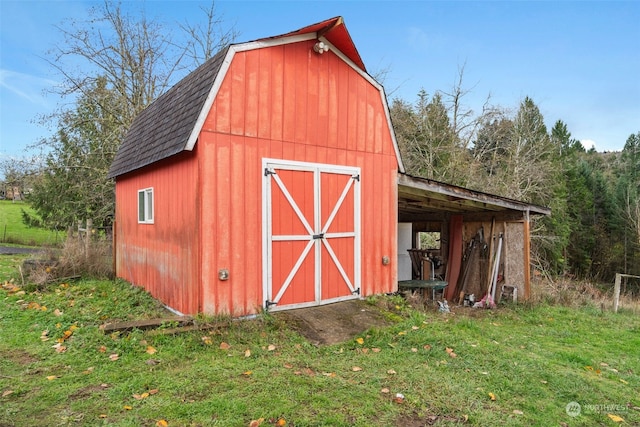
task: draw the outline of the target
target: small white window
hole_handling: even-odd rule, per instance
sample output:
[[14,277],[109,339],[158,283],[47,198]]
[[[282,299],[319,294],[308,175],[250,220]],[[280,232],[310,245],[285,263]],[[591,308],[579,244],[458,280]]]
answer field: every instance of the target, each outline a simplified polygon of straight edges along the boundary
[[150,224],[154,222],[153,188],[146,188],[148,189],[138,190],[138,223],[146,223]]

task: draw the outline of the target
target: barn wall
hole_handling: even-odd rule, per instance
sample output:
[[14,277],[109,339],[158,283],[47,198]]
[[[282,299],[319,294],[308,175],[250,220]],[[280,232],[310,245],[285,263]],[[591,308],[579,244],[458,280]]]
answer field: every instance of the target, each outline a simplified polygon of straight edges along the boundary
[[[263,303],[262,286],[262,238],[262,158],[269,158],[360,167],[362,172],[362,295],[395,291],[397,272],[397,160],[379,91],[332,53],[318,55],[312,51],[312,41],[240,52],[236,54],[201,132],[198,142],[202,189],[202,261],[203,311],[211,313],[250,314],[259,310]],[[219,269],[229,269],[229,280],[219,281],[218,274]],[[382,256],[388,256],[393,263],[382,266]]]
[[[197,313],[200,309],[200,290],[198,284],[198,227],[195,218],[198,203],[197,186],[197,163],[195,153],[184,153],[147,168],[140,172],[134,172],[117,178],[116,195],[116,275],[136,285],[141,285],[154,296],[170,307],[183,313]],[[137,219],[137,191],[151,186],[154,190],[154,224],[138,224]]]

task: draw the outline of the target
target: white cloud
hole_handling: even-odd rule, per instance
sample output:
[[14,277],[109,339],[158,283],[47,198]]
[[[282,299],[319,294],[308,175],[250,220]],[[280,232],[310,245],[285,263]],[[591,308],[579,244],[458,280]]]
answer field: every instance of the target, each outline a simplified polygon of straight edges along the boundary
[[581,142],[581,143],[585,149],[586,150],[590,150],[591,148],[595,148],[596,144],[595,141],[588,139],[584,139],[579,141]]
[[43,95],[43,90],[56,85],[56,82],[50,79],[4,69],[0,69],[0,87],[4,88],[21,98],[33,104],[43,107],[48,107],[45,97]]

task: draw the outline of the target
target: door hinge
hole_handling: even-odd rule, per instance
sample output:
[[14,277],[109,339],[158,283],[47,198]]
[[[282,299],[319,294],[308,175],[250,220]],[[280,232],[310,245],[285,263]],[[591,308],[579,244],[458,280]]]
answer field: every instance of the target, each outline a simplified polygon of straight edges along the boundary
[[358,174],[356,175],[352,175],[352,179],[353,179],[359,182],[360,180],[360,175]]
[[321,234],[312,235],[313,239],[323,239],[324,237],[324,233],[319,233]]
[[360,288],[355,289],[352,293],[352,294],[356,294],[360,295]]
[[275,176],[276,172],[273,170],[268,168],[265,168],[264,172],[264,176],[272,175],[273,173]]
[[277,305],[277,302],[269,301],[270,300],[265,300],[265,308],[268,310],[270,306]]

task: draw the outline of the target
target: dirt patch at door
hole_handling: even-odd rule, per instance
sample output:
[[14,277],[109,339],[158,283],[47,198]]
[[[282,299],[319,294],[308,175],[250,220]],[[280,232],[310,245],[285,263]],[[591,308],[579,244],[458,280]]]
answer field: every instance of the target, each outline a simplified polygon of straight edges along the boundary
[[374,327],[383,327],[394,323],[386,317],[381,309],[362,300],[349,300],[316,307],[305,308],[278,312],[275,315],[289,324],[314,345],[330,345],[347,341],[367,330]]

